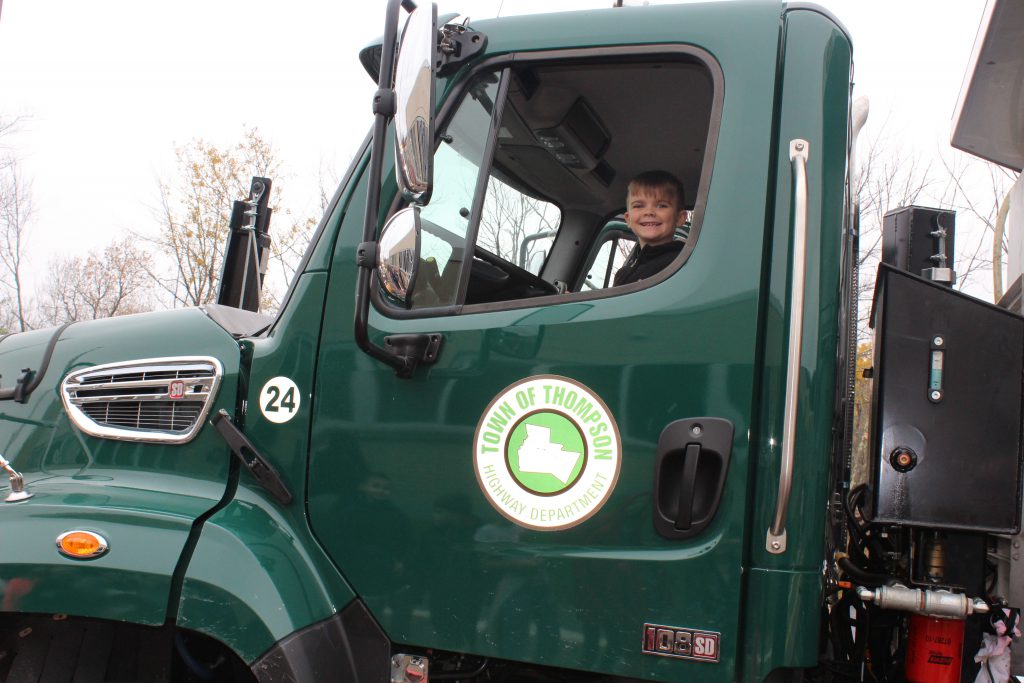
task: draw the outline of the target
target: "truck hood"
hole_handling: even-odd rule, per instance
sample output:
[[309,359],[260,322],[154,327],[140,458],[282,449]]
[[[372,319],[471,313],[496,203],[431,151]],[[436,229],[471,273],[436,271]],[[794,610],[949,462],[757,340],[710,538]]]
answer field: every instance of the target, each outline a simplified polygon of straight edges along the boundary
[[[50,360],[36,387],[24,402],[0,400],[0,453],[22,474],[31,499],[5,504],[9,486],[6,476],[0,476],[0,535],[5,550],[0,557],[0,610],[68,614],[159,624],[165,621],[174,571],[195,521],[224,498],[232,457],[217,432],[193,410],[191,434],[180,440],[186,404],[205,407],[205,416],[222,409],[235,414],[240,352],[235,339],[198,309],[183,309],[77,323],[68,326],[13,335],[0,341],[0,390],[11,388],[27,367],[37,374],[54,333],[59,332]],[[65,558],[57,552],[55,540],[61,533],[82,528],[102,535],[110,546],[106,554],[88,561]],[[215,369],[216,380],[196,379],[199,365]],[[82,386],[88,390],[69,394],[61,386],[67,377],[69,386]]]

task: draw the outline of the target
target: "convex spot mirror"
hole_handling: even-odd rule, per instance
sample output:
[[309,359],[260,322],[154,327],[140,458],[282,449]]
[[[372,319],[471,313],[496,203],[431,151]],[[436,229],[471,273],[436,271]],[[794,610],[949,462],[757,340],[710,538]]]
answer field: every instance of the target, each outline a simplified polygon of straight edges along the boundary
[[384,226],[378,245],[376,267],[379,280],[389,300],[398,305],[408,308],[411,302],[411,295],[417,276],[421,247],[421,230],[420,209],[417,205],[402,210],[393,215]]
[[421,204],[427,203],[432,184],[434,124],[435,76],[437,46],[436,5],[419,6],[407,19],[402,38],[395,71],[396,112],[394,119],[396,162],[399,186],[407,200]]

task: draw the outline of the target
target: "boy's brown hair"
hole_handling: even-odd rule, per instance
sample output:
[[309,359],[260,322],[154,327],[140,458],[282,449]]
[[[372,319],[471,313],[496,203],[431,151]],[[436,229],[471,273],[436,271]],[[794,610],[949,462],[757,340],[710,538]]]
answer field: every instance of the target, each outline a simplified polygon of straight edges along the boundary
[[665,190],[676,198],[676,208],[681,211],[685,206],[685,189],[683,183],[675,176],[667,171],[659,170],[651,170],[639,174],[630,181],[627,190],[627,205],[631,195],[642,190],[654,191]]

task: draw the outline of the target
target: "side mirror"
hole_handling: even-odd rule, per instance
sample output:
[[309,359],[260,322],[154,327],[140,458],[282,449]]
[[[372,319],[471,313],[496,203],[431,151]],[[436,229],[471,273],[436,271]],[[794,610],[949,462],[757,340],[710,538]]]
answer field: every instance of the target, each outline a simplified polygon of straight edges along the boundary
[[[383,159],[389,120],[395,118],[397,183],[404,195],[413,202],[424,203],[429,197],[432,169],[435,60],[437,52],[436,8],[416,9],[412,0],[388,0],[377,93],[374,97],[374,123],[367,177],[368,190],[361,242],[356,250],[357,278],[353,337],[359,349],[393,368],[399,377],[410,378],[419,364],[436,362],[443,338],[439,333],[388,336],[383,346],[375,343],[369,337],[369,303],[372,270],[376,270],[387,297],[406,307],[410,305],[419,262],[420,248],[419,212],[416,206],[395,215],[385,226],[378,241],[374,241],[379,213]],[[396,50],[400,7],[410,11],[400,50]],[[394,59],[399,51],[397,69]]]
[[397,175],[400,188],[406,199],[423,205],[428,201],[432,183],[435,91],[437,44],[436,5],[431,3],[415,9],[407,19],[396,64],[394,86],[396,101],[394,122]]
[[411,302],[411,296],[417,277],[421,248],[421,235],[420,210],[418,206],[411,206],[396,213],[384,226],[378,245],[376,268],[379,279],[388,298],[398,305],[408,308]]

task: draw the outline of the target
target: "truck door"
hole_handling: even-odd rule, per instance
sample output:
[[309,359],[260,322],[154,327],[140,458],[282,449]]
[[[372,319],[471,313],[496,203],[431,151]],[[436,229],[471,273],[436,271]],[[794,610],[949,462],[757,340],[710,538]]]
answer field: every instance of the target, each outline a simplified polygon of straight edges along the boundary
[[[374,283],[369,335],[379,345],[443,338],[435,359],[406,380],[358,349],[349,335],[362,207],[355,199],[345,211],[332,270],[318,363],[309,476],[309,512],[314,531],[393,643],[651,680],[730,681],[737,675],[744,545],[748,530],[749,436],[754,408],[771,123],[772,81],[777,32],[750,31],[742,44],[754,54],[745,87],[725,96],[722,67],[708,51],[682,45],[514,55],[491,62],[455,87],[440,115],[433,194],[422,212],[418,269],[408,306],[396,305],[381,282]],[[682,178],[692,218],[686,243],[670,267],[646,280],[619,288],[565,290],[565,283],[581,281],[602,226],[624,209],[630,177],[656,167]],[[520,257],[525,237],[544,231],[555,236],[526,242],[539,256]],[[647,100],[623,105],[620,93],[643,90]],[[628,25],[605,27],[630,37]]]

